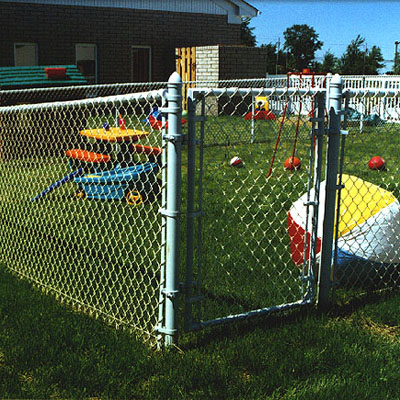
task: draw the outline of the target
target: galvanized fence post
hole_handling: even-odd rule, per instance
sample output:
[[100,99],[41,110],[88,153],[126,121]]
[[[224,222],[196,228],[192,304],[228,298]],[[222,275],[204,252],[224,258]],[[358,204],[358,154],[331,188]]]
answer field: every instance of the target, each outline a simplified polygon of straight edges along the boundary
[[167,134],[164,138],[167,142],[167,199],[166,208],[161,211],[166,218],[166,248],[165,287],[163,291],[165,298],[165,315],[164,326],[159,329],[165,338],[164,343],[164,347],[169,347],[177,343],[177,314],[179,287],[178,279],[180,258],[180,225],[181,203],[181,166],[182,130],[181,122],[182,116],[182,80],[178,73],[174,72],[170,77],[168,84],[168,91],[167,95],[168,105],[167,109],[162,109],[162,113],[168,112],[168,129]]
[[332,255],[335,224],[335,215],[336,195],[338,187],[337,182],[338,167],[340,140],[340,129],[342,98],[342,79],[337,73],[330,82],[329,101],[329,120],[327,152],[326,189],[324,218],[323,225],[321,253],[321,260],[319,269],[318,282],[319,287],[318,302],[319,307],[326,307],[329,303],[331,284]]
[[192,326],[192,312],[193,278],[193,267],[194,245],[194,229],[195,207],[195,161],[196,139],[196,132],[195,119],[196,107],[192,98],[189,95],[187,101],[188,111],[188,162],[187,195],[187,206],[186,255],[185,291],[185,315],[184,320],[185,330],[190,330]]

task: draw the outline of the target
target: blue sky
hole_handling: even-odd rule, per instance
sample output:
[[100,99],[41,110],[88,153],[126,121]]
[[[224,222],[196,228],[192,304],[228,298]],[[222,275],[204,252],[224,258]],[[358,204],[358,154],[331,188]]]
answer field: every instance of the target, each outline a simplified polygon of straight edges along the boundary
[[[313,27],[321,40],[324,44],[322,49],[315,55],[322,58],[326,51],[330,51],[339,57],[345,52],[348,45],[359,34],[366,39],[366,44],[369,49],[374,45],[380,47],[385,60],[393,60],[395,47],[394,42],[400,40],[400,1],[383,0],[379,1],[361,0],[356,1],[346,0],[335,1],[321,0],[291,0],[287,1],[249,0],[249,3],[261,11],[261,15],[251,20],[250,26],[255,28],[253,32],[256,36],[258,45],[270,43],[276,43],[279,37],[282,45],[284,41],[283,32],[294,24],[306,24]],[[382,69],[382,73],[392,68],[392,62],[386,61],[386,68]]]

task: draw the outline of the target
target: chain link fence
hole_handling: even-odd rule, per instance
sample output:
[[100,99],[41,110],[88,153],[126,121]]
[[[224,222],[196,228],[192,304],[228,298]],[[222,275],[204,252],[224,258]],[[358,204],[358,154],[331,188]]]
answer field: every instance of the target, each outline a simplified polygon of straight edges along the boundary
[[[149,91],[141,93],[67,101],[0,107],[0,170],[1,260],[9,269],[65,302],[96,317],[100,317],[115,325],[128,327],[151,342],[155,340],[158,318],[162,243],[161,190],[164,164],[161,115],[159,111],[163,101],[162,91]],[[59,89],[48,92],[50,96]]]
[[334,287],[339,298],[344,299],[361,292],[398,286],[399,282],[400,249],[398,245],[400,237],[400,213],[398,199],[400,195],[398,155],[400,126],[399,121],[400,114],[399,101],[400,93],[396,90],[366,88],[368,89],[345,90],[343,107],[346,116],[342,126],[349,132],[342,137],[342,155],[341,166],[343,187],[339,192],[339,216],[336,231],[336,246],[332,278]]
[[[288,88],[288,78],[186,83],[189,96],[182,104],[184,112],[168,101],[182,101],[179,95],[166,96],[167,83],[107,85],[0,92],[0,212],[2,224],[0,247],[3,263],[15,273],[72,306],[115,325],[131,329],[153,345],[163,335],[170,336],[165,344],[173,344],[181,322],[190,330],[314,303],[320,289],[318,285],[326,186],[328,164],[322,152],[329,149],[329,79],[303,80],[293,74]],[[399,279],[400,252],[398,248],[400,207],[397,154],[400,113],[397,87],[349,89],[344,91],[342,125],[340,145],[336,148],[338,185],[333,253],[329,250],[329,284],[337,296],[345,299],[362,291],[397,286]],[[176,192],[166,191],[169,147],[176,153]],[[180,269],[169,273],[166,246],[169,237],[174,237]],[[169,132],[167,113],[179,119],[176,127]],[[167,220],[173,221],[175,230],[167,234]],[[175,209],[167,205],[168,192],[175,203]]]
[[[195,186],[197,209],[188,211],[190,216],[194,210],[197,241],[195,247],[193,269],[186,273],[194,283],[189,291],[193,295],[187,297],[187,317],[192,321],[186,324],[189,330],[293,307],[312,302],[314,291],[313,270],[301,260],[293,259],[299,245],[289,233],[291,206],[307,192],[315,177],[316,147],[316,116],[318,112],[317,90],[248,89],[230,88],[225,89],[201,88],[191,91],[195,102],[197,149],[196,167],[198,174]],[[319,105],[324,116],[325,102],[324,93],[320,93]]]

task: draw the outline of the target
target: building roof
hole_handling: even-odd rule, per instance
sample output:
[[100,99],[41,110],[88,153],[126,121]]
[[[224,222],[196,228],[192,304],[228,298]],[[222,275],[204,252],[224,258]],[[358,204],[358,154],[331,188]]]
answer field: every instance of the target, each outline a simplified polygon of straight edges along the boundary
[[27,3],[46,4],[74,6],[96,7],[119,8],[136,9],[166,11],[194,13],[198,13],[222,15],[227,15],[229,23],[240,23],[242,17],[252,18],[258,15],[259,11],[244,0],[153,0],[0,0],[0,2]]

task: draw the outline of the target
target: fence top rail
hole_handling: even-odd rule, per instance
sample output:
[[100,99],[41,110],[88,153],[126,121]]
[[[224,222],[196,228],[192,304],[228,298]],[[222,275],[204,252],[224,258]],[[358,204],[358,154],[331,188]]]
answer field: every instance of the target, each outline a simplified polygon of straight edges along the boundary
[[7,106],[0,107],[0,113],[20,112],[50,109],[52,110],[70,108],[81,106],[89,106],[109,104],[122,103],[132,101],[140,102],[141,101],[147,101],[149,102],[159,100],[166,97],[165,93],[166,89],[159,89],[157,90],[128,94],[82,99],[78,100],[62,101],[44,103]]
[[386,89],[379,89],[367,88],[369,89],[363,88],[359,88],[361,89],[344,89],[343,91],[343,95],[346,95],[352,98],[375,98],[382,97],[399,98],[400,96],[400,90]]
[[93,91],[97,91],[102,89],[127,88],[136,88],[134,87],[143,88],[144,86],[161,87],[167,87],[168,82],[141,82],[139,83],[125,83],[105,84],[87,85],[83,85],[52,87],[31,88],[21,89],[10,89],[2,90],[0,87],[0,93],[7,95],[12,94],[39,93],[57,92],[64,91],[68,91],[75,92],[73,91],[83,90],[87,92]]
[[189,88],[188,93],[189,97],[194,98],[201,96],[205,96],[211,94],[218,96],[223,95],[227,95],[231,96],[236,94],[245,95],[250,95],[259,96],[264,95],[268,97],[271,96],[277,96],[282,97],[287,96],[291,97],[296,96],[314,96],[327,91],[323,88],[299,88],[295,87],[283,88],[244,88],[232,87],[230,88]]

